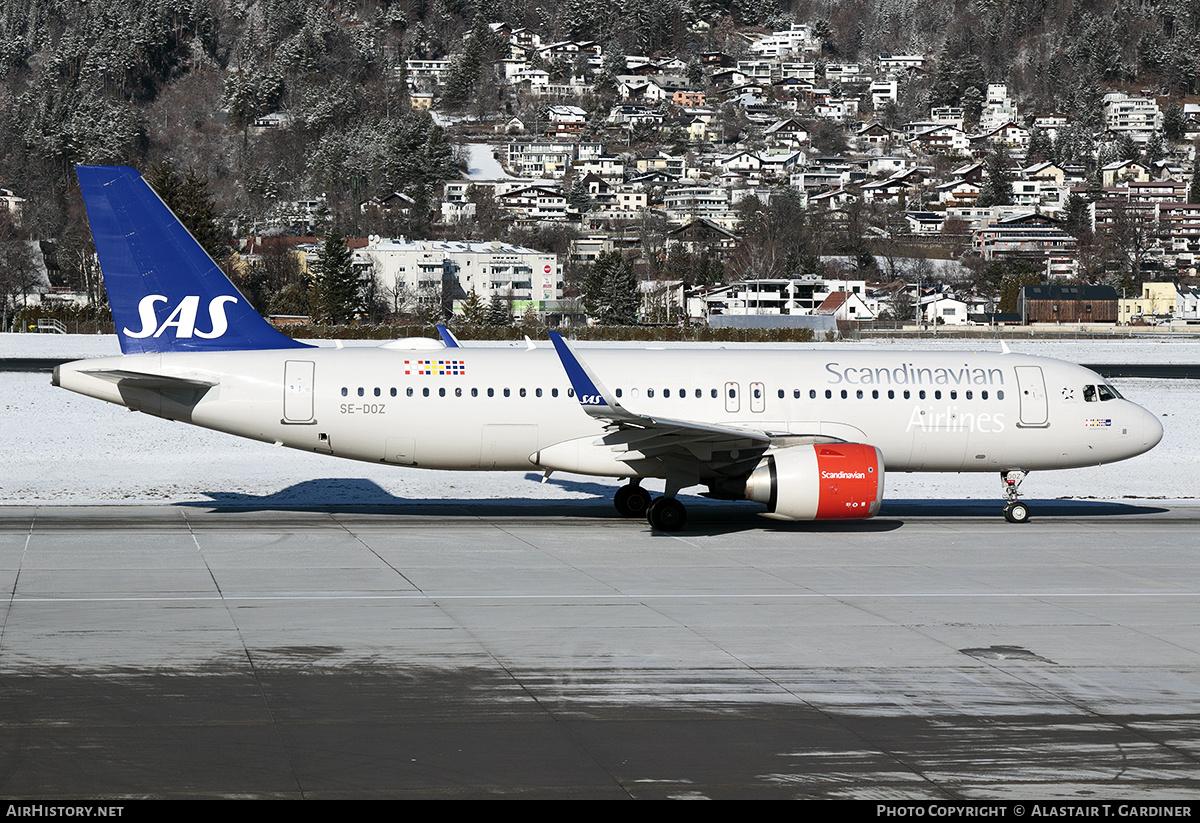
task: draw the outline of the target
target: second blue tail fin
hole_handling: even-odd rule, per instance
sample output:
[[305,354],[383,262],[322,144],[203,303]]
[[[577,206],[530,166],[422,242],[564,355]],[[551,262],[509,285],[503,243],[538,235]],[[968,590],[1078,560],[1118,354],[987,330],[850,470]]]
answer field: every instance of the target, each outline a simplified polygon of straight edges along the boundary
[[123,166],[80,166],[76,168],[122,352],[217,351],[306,347],[279,332],[255,311],[222,271],[136,170]]

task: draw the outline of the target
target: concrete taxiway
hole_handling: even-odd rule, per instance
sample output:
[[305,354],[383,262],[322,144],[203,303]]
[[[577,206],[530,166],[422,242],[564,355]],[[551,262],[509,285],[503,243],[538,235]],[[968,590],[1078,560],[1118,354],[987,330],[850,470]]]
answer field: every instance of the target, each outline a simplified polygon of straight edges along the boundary
[[417,504],[398,507],[285,510],[192,506],[3,508],[0,519],[0,795],[32,797],[441,797],[1200,798],[1200,508],[1133,503],[1032,501],[1033,522],[1015,527],[1001,520],[998,504],[891,501],[880,518],[856,524],[777,524],[734,506],[698,506],[686,531],[668,536],[614,516],[605,501],[536,506]]

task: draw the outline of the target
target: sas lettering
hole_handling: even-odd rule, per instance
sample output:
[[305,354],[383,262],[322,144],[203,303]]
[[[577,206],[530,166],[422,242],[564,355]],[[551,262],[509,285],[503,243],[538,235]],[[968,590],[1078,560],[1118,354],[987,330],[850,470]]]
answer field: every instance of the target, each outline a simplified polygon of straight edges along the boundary
[[586,405],[604,405],[605,403],[601,395],[581,395],[579,396],[581,404]]
[[134,338],[160,337],[168,328],[175,328],[175,338],[190,338],[194,336],[206,339],[220,338],[228,330],[228,323],[225,312],[225,303],[237,303],[237,298],[230,295],[223,295],[212,299],[208,306],[210,331],[196,329],[196,321],[200,298],[195,295],[185,296],[160,326],[157,321],[155,303],[168,303],[168,297],[161,295],[147,295],[139,302],[138,309],[142,327],[139,331],[135,332],[127,328],[122,329],[123,333]]

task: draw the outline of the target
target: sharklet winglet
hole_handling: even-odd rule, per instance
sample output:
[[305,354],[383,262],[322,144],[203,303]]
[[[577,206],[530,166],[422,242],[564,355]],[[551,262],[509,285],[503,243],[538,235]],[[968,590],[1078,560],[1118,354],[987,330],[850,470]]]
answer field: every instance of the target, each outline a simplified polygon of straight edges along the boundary
[[628,414],[585,364],[575,355],[562,335],[550,330],[549,335],[579,402],[586,412],[594,416],[611,417],[615,414],[623,417]]
[[442,341],[446,348],[461,348],[461,344],[454,334],[450,331],[448,327],[442,324],[436,324],[435,327]]

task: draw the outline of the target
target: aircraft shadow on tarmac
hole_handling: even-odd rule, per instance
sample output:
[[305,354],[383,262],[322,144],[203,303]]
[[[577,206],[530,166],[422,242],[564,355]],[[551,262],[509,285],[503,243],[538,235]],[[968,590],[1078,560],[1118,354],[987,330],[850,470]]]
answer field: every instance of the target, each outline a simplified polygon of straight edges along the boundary
[[[324,478],[304,481],[267,495],[226,492],[205,492],[210,500],[180,502],[178,506],[247,511],[281,510],[357,514],[420,516],[559,517],[611,520],[620,519],[611,503],[614,485],[553,477],[548,483],[590,498],[549,500],[522,497],[425,499],[396,496],[368,478]],[[1002,502],[998,499],[885,500],[879,516],[870,520],[785,523],[760,517],[761,507],[743,502],[718,501],[684,495],[690,518],[684,534],[720,534],[754,529],[779,531],[868,533],[890,531],[903,527],[902,518],[1001,518]],[[1161,507],[1106,501],[1074,500],[1041,500],[1028,502],[1036,518],[1063,518],[1153,514],[1168,511]],[[541,483],[541,474],[525,474],[525,481]]]

